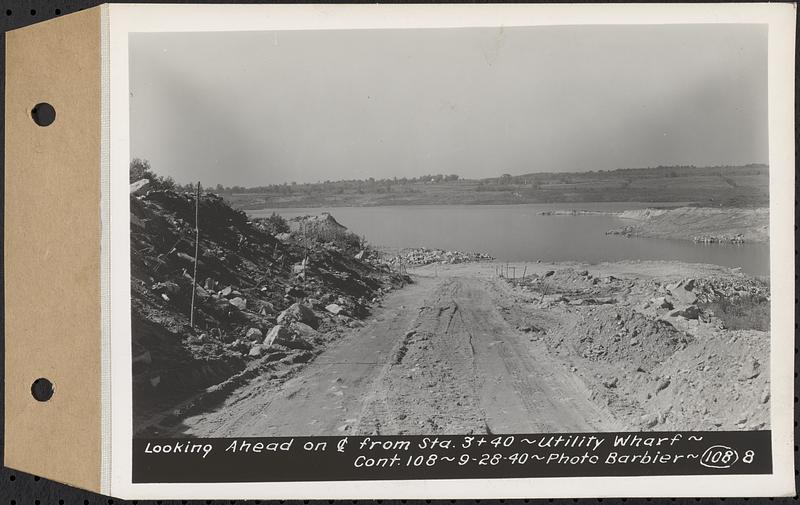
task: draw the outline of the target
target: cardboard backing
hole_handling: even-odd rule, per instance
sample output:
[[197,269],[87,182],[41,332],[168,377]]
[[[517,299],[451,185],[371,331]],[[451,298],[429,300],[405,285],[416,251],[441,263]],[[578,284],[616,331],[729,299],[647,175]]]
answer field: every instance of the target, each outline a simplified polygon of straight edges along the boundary
[[[91,490],[101,490],[101,310],[100,299],[101,35],[100,8],[95,8],[6,33],[5,243],[5,462],[6,466]],[[55,122],[44,128],[32,121],[31,110],[39,102],[47,102],[57,110]],[[35,401],[30,390],[33,381],[43,376],[55,385],[54,395],[48,402]]]

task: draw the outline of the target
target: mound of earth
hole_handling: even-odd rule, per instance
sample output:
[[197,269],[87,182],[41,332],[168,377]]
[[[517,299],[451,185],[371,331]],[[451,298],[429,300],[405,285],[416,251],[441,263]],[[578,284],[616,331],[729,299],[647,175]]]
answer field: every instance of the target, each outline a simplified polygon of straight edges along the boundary
[[[563,268],[527,276],[524,280],[509,281],[529,299],[535,300],[534,309],[522,316],[521,329],[531,332],[531,338],[544,341],[553,354],[559,356],[574,375],[588,386],[592,400],[608,407],[613,414],[634,430],[717,430],[764,429],[769,427],[769,286],[760,280],[732,271],[693,278],[677,278],[673,275],[612,275],[571,268]],[[757,314],[766,313],[767,325]]]

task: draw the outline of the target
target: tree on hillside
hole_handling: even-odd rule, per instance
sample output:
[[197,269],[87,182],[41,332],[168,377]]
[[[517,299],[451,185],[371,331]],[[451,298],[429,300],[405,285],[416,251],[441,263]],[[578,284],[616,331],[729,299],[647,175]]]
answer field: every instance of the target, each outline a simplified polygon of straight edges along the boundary
[[150,161],[138,158],[134,158],[130,163],[129,170],[129,179],[131,183],[144,179],[148,180],[150,185],[150,189],[159,190],[170,190],[174,191],[176,187],[175,181],[170,177],[161,177],[155,174],[152,170]]
[[130,163],[130,169],[129,173],[130,177],[130,184],[143,179],[153,180],[154,175],[149,161],[138,158],[134,158]]
[[269,216],[265,219],[265,223],[268,227],[270,232],[274,235],[281,233],[286,233],[290,231],[290,228],[285,218],[278,214],[274,212]]

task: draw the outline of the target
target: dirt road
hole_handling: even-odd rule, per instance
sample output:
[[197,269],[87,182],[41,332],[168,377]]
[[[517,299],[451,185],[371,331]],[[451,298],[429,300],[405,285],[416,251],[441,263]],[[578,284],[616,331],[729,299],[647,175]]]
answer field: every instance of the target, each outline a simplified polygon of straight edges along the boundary
[[267,378],[256,380],[234,392],[215,411],[183,419],[184,435],[212,437],[362,434],[407,434],[548,432],[603,431],[621,428],[608,411],[590,402],[588,392],[569,369],[549,355],[545,346],[514,326],[503,307],[506,294],[496,279],[440,273],[436,276],[417,275],[415,283],[389,295],[364,328],[356,329],[331,346],[290,379],[279,385]]

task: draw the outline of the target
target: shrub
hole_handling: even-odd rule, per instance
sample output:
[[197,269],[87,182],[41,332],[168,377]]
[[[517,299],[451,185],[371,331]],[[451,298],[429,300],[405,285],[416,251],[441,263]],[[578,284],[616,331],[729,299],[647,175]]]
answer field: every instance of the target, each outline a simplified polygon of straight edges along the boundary
[[264,219],[264,221],[268,228],[271,234],[276,235],[282,233],[288,233],[290,230],[288,223],[284,217],[274,212],[270,216]]
[[749,330],[770,331],[770,302],[766,297],[754,295],[745,295],[736,297],[722,297],[715,301],[700,305],[706,311],[710,311],[721,320],[726,329],[735,330]]

